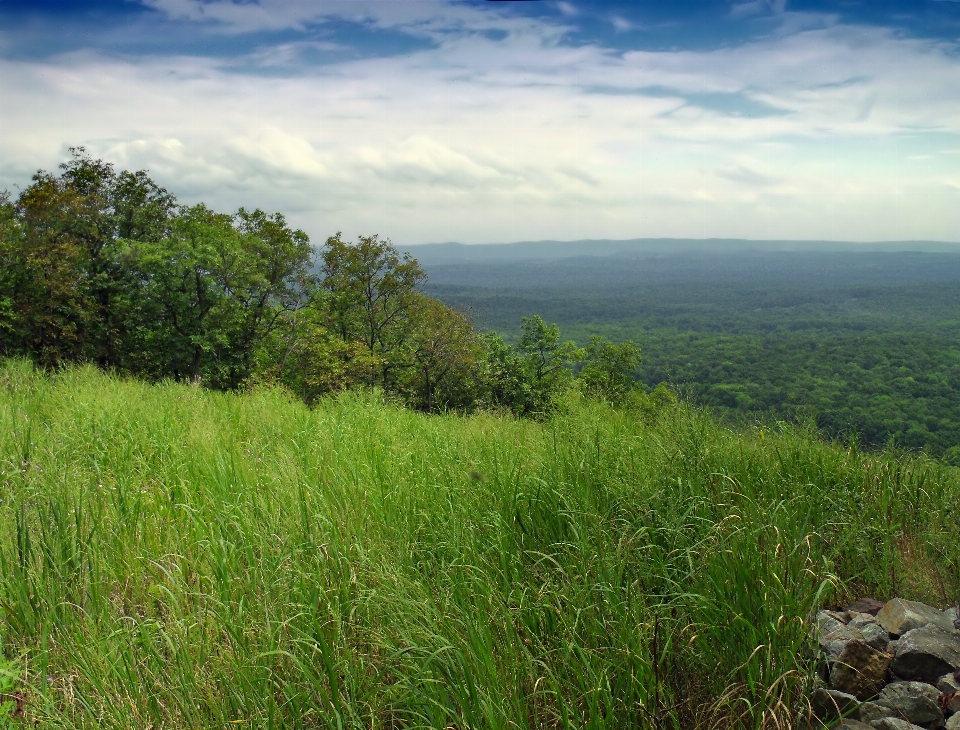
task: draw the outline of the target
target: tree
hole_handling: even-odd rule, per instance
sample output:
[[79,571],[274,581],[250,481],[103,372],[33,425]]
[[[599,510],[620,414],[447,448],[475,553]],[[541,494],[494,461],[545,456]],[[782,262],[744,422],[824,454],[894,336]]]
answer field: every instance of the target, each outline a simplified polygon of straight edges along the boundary
[[247,379],[253,371],[255,354],[263,338],[277,325],[281,313],[297,308],[314,286],[309,270],[312,263],[312,251],[305,233],[288,229],[283,216],[241,210],[234,216],[216,213],[202,204],[181,210],[172,223],[168,236],[154,243],[143,244],[138,248],[136,264],[145,287],[145,308],[153,313],[143,317],[149,324],[146,337],[150,344],[147,348],[157,376],[206,380],[216,387],[235,388]]
[[582,382],[586,393],[605,400],[615,405],[620,405],[637,386],[635,373],[641,362],[641,350],[635,343],[629,341],[619,344],[615,344],[595,334],[586,350],[585,362],[578,375],[578,379]]
[[409,315],[410,324],[406,344],[410,359],[412,372],[409,381],[410,396],[418,407],[428,412],[443,407],[470,408],[476,401],[478,366],[482,350],[480,341],[471,323],[464,315],[429,297],[418,295],[411,304]]
[[322,287],[328,292],[332,328],[345,341],[360,340],[372,356],[381,360],[380,379],[385,390],[391,390],[391,371],[403,365],[401,347],[406,335],[410,310],[418,296],[416,288],[426,280],[426,275],[415,260],[407,254],[401,255],[388,239],[380,240],[377,235],[360,237],[356,244],[346,243],[339,233],[327,239],[321,254]]
[[561,341],[559,327],[555,324],[547,325],[539,315],[528,318],[523,318],[521,327],[522,333],[516,348],[523,359],[525,370],[530,382],[534,410],[538,412],[546,412],[553,408],[557,399],[572,382],[572,372],[569,366],[583,358],[584,352],[572,341]]
[[20,260],[22,228],[18,219],[16,209],[7,191],[0,191],[0,354],[7,355],[19,354],[16,344],[23,334],[19,330],[15,307],[15,300],[18,281],[23,274]]
[[495,408],[503,407],[508,408],[518,416],[534,411],[535,406],[531,381],[527,374],[523,357],[496,333],[479,335],[483,346],[483,355],[479,377],[483,395],[483,405]]
[[145,172],[116,174],[111,164],[90,158],[83,148],[71,148],[71,159],[62,165],[59,177],[39,170],[17,200],[14,210],[16,236],[4,229],[3,266],[17,272],[0,283],[8,313],[3,345],[6,352],[30,355],[42,365],[52,366],[64,361],[92,360],[104,367],[122,367],[131,345],[127,342],[135,285],[127,258],[132,240],[157,240],[163,235],[174,209],[175,199],[151,180]]
[[370,373],[379,370],[379,361],[372,359],[363,343],[357,341],[347,342],[323,324],[329,317],[321,297],[315,295],[303,306],[281,313],[275,327],[262,339],[257,355],[257,378],[263,381],[277,383],[286,387],[308,404],[313,404],[320,396],[341,391],[369,381]]

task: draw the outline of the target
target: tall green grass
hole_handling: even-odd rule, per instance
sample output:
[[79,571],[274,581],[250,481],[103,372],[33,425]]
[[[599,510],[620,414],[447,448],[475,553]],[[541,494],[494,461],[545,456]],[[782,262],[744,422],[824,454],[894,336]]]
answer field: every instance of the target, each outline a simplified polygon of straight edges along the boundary
[[960,591],[957,470],[898,454],[862,454],[789,427],[774,433],[737,433],[686,407],[640,416],[583,402],[546,424],[489,416],[425,416],[385,404],[374,395],[346,395],[310,410],[277,390],[231,395],[174,384],[154,386],[110,378],[88,368],[44,376],[16,361],[0,368],[0,645],[17,676],[27,722],[53,728],[609,728],[780,727],[799,723],[813,670],[805,649],[810,611],[851,594],[904,595],[946,605]]

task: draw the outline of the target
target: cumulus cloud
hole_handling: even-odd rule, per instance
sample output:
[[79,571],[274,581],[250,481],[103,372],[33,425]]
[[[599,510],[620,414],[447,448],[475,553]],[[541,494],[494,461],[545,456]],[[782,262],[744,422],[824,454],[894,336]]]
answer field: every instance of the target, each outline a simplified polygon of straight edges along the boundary
[[[350,235],[376,231],[402,243],[447,240],[477,241],[650,235],[845,238],[955,238],[960,222],[948,152],[960,137],[960,71],[954,46],[873,29],[825,23],[727,48],[702,51],[616,52],[597,43],[577,46],[561,42],[569,22],[514,17],[461,3],[325,2],[318,5],[274,0],[251,3],[148,0],[160,12],[234,33],[304,27],[336,17],[433,39],[431,47],[400,55],[308,65],[300,59],[311,44],[344,42],[338,38],[290,41],[229,59],[194,56],[108,56],[90,51],[37,60],[0,59],[0,97],[6,101],[0,151],[0,188],[23,184],[37,166],[56,167],[68,144],[80,144],[125,168],[149,167],[157,179],[188,201],[203,200],[222,208],[259,206],[284,211],[318,240],[339,229]],[[752,117],[697,100],[727,93],[779,111]],[[921,166],[906,157],[934,155]]]

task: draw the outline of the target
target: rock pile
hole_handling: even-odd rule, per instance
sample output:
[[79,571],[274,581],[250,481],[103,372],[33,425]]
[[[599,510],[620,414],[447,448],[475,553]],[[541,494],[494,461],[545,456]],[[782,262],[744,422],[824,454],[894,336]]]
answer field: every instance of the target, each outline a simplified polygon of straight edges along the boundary
[[895,598],[885,604],[871,599],[860,599],[841,611],[822,611],[817,614],[814,630],[821,654],[824,658],[822,677],[826,685],[815,690],[810,700],[817,726],[837,726],[845,730],[960,730],[960,618],[957,607],[942,611],[924,604]]

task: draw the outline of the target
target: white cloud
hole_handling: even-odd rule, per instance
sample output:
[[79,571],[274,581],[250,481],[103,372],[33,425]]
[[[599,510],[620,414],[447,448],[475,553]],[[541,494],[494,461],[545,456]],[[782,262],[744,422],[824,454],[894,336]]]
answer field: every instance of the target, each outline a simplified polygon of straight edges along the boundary
[[[288,43],[225,61],[196,57],[111,58],[87,51],[40,61],[0,60],[0,96],[4,102],[0,157],[0,188],[25,183],[36,167],[55,168],[68,144],[81,144],[123,168],[149,167],[158,180],[188,201],[203,200],[224,209],[241,205],[283,210],[318,241],[338,229],[349,235],[376,231],[402,243],[441,240],[477,241],[653,235],[863,239],[956,238],[960,220],[948,157],[913,165],[904,158],[937,153],[960,135],[960,67],[952,46],[896,36],[878,29],[825,24],[735,47],[709,51],[617,53],[598,46],[571,47],[558,43],[567,26],[491,13],[466,4],[394,2],[326,2],[319,6],[281,0],[250,4],[150,0],[171,17],[210,18],[233,33],[264,26],[294,28],[339,13],[380,28],[399,28],[436,39],[437,47],[401,56],[340,62],[320,67],[301,67],[302,51],[314,41]],[[766,104],[783,112],[765,116],[726,113],[717,98]],[[673,97],[639,94],[644,87],[675,89]],[[506,30],[507,38],[495,42],[478,31]]]
[[777,13],[784,13],[787,4],[786,0],[748,0],[745,2],[734,3],[731,7],[731,15],[738,17],[760,14]]

